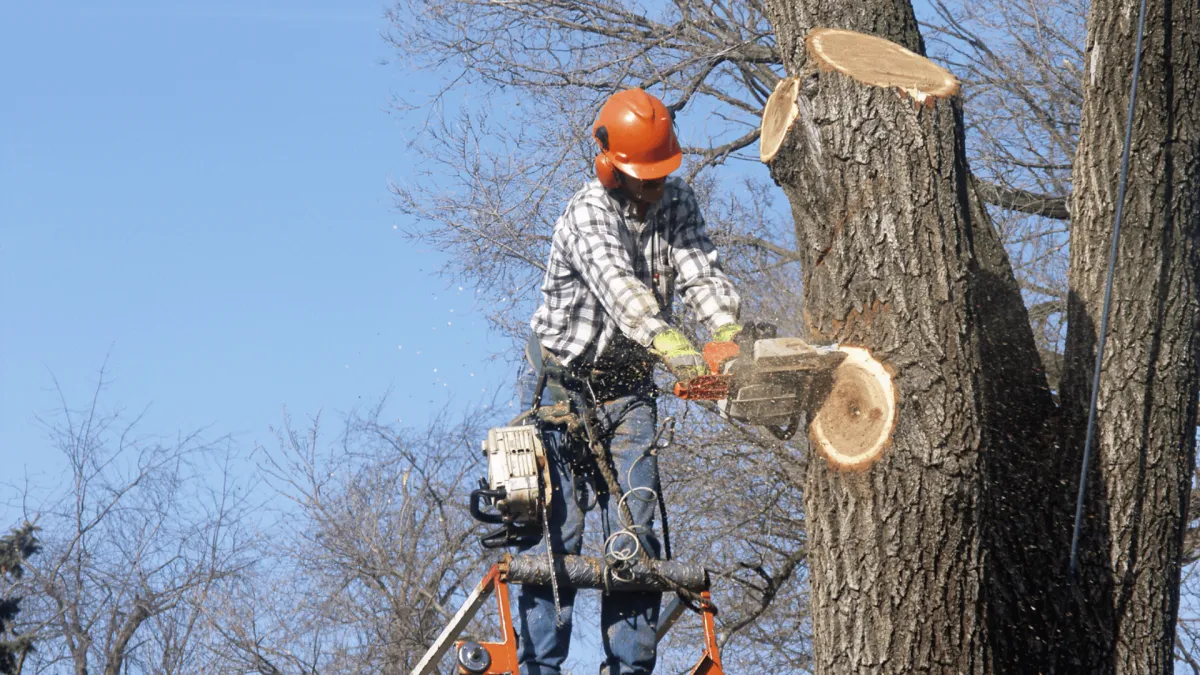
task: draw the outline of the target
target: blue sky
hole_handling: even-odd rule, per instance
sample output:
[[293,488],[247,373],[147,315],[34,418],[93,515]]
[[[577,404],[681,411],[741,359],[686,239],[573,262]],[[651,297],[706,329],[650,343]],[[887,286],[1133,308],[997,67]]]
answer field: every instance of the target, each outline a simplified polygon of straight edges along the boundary
[[443,259],[406,241],[386,186],[407,176],[405,145],[415,121],[391,110],[392,97],[435,86],[397,64],[382,65],[392,54],[382,39],[384,3],[373,0],[329,2],[280,0],[87,3],[74,1],[11,5],[0,31],[0,308],[0,503],[12,496],[13,466],[23,467],[35,478],[52,475],[60,465],[33,416],[55,411],[54,375],[74,406],[83,406],[106,357],[111,381],[105,399],[132,411],[150,405],[143,431],[161,435],[208,426],[211,436],[233,433],[240,447],[267,441],[285,406],[297,419],[323,411],[327,416],[375,400],[390,388],[395,418],[419,425],[444,406],[469,407],[508,388],[509,368],[486,360],[506,346],[488,335],[472,289],[434,276]]

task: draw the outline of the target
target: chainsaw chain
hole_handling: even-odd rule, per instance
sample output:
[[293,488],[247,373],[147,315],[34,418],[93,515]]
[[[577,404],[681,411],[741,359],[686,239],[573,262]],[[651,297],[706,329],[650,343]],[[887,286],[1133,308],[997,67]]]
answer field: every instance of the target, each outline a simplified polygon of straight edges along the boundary
[[542,508],[543,536],[545,544],[545,548],[550,571],[550,580],[556,612],[555,616],[557,626],[563,626],[560,594],[556,577],[556,571],[551,542],[551,538],[549,526],[548,506],[546,500],[542,500]]

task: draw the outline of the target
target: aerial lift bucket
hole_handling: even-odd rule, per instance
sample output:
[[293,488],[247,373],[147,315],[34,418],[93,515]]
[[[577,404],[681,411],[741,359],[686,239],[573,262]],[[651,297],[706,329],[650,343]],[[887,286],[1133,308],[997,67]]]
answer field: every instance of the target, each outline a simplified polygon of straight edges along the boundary
[[[494,564],[440,634],[414,669],[411,675],[434,675],[441,660],[453,645],[455,651],[457,672],[461,675],[518,675],[517,652],[517,640],[510,607],[509,580],[506,575],[510,560],[507,556],[501,563]],[[721,666],[710,594],[706,589],[699,593],[703,599],[701,614],[704,636],[703,654],[695,667],[690,671],[691,675],[724,675]],[[497,599],[500,640],[493,642],[478,642],[458,639],[482,606],[494,594]],[[658,627],[657,639],[661,641],[686,608],[677,598],[665,611]]]

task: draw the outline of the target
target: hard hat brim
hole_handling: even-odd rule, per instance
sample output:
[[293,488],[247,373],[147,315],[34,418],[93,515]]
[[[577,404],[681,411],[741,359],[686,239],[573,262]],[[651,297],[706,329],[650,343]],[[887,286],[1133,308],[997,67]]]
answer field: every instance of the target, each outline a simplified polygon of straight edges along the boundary
[[678,152],[669,158],[651,163],[633,163],[613,161],[613,165],[623,173],[640,180],[652,180],[665,177],[680,167],[682,162],[682,153]]

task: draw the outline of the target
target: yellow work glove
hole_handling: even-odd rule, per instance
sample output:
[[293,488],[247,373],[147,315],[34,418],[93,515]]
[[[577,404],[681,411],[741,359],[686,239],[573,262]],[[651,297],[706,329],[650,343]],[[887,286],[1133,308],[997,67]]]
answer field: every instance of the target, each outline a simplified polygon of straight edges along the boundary
[[652,342],[651,351],[662,359],[669,370],[680,381],[686,381],[690,379],[707,373],[707,368],[700,354],[685,335],[679,330],[672,328],[668,328],[654,337]]
[[743,327],[736,323],[729,323],[720,327],[712,334],[712,342],[727,342],[731,341],[742,331]]

